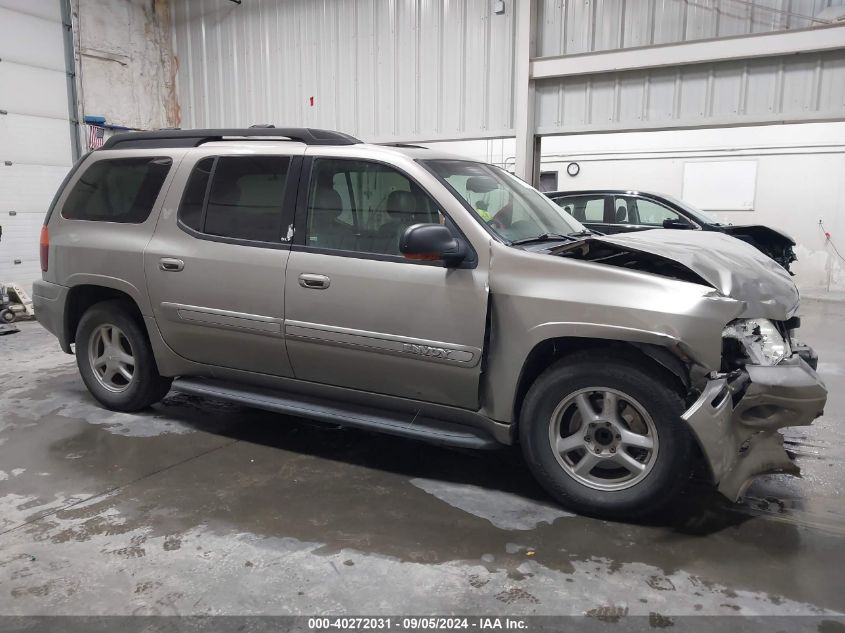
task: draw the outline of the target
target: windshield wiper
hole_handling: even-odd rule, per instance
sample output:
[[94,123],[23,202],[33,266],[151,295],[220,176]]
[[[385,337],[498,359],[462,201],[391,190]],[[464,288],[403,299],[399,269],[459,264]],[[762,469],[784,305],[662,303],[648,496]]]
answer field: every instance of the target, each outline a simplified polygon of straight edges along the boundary
[[533,237],[517,239],[509,242],[510,245],[519,245],[537,242],[560,240],[578,241],[577,239],[571,235],[560,234],[547,232]]

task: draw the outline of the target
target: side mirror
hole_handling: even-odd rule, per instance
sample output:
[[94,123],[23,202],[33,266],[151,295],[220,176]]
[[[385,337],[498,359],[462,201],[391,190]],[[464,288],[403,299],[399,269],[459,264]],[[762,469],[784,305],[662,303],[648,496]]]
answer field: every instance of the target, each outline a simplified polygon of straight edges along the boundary
[[399,249],[406,259],[420,261],[443,261],[446,267],[456,267],[467,257],[467,248],[464,242],[454,237],[447,227],[439,224],[416,224],[407,228],[401,237]]
[[694,228],[690,222],[684,218],[680,218],[668,219],[663,220],[663,228],[670,229],[690,229]]

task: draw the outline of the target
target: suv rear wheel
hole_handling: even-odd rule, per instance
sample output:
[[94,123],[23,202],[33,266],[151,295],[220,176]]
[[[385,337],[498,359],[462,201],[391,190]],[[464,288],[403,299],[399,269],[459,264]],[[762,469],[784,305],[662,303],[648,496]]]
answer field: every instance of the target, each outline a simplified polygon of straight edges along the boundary
[[79,369],[87,388],[98,401],[109,409],[127,412],[139,411],[161,400],[170,389],[172,379],[160,377],[146,333],[135,319],[122,301],[106,301],[94,305],[85,312],[79,323],[76,334],[76,356]]
[[531,387],[524,401],[520,421],[520,437],[524,455],[536,479],[561,503],[581,513],[612,518],[632,518],[654,513],[673,500],[690,476],[692,457],[692,438],[680,418],[684,408],[682,399],[658,370],[646,371],[640,362],[622,356],[591,352],[574,355],[556,363],[540,376]]

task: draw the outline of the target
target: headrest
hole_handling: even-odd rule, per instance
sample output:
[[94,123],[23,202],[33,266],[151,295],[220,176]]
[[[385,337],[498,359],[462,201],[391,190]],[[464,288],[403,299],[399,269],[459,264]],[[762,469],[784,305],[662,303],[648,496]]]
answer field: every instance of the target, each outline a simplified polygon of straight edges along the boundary
[[417,209],[417,199],[414,193],[407,191],[396,190],[389,193],[386,203],[386,210],[390,215],[399,214],[414,213]]
[[322,216],[328,216],[334,218],[338,217],[343,212],[343,206],[341,197],[334,189],[318,187],[316,191],[313,207],[314,210],[320,211]]
[[624,222],[627,216],[627,209],[623,206],[619,206],[616,210],[615,222],[619,223]]

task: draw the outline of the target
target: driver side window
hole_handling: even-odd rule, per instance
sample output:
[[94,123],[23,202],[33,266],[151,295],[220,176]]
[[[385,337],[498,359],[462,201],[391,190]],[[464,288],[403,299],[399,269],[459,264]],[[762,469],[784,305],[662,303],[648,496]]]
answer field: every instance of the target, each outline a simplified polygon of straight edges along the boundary
[[316,159],[312,170],[307,212],[306,245],[318,248],[376,254],[399,255],[399,241],[406,228],[414,224],[442,222],[442,216],[433,201],[419,186],[404,175],[389,166],[367,161],[334,159]]

